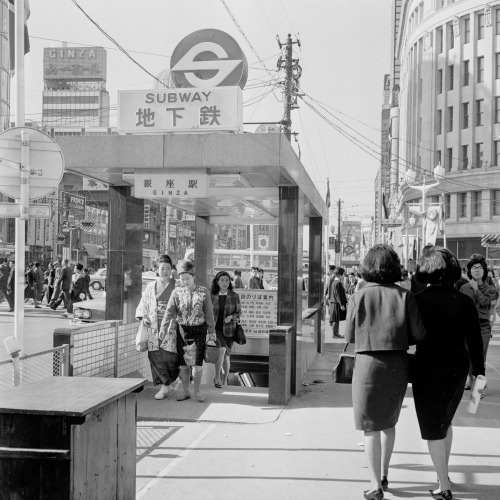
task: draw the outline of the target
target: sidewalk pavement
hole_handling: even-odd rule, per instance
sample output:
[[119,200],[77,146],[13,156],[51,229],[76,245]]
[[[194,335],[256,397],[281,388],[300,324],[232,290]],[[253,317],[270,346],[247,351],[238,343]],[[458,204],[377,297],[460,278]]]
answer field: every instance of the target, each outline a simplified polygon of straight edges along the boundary
[[[306,386],[284,407],[267,405],[267,389],[228,387],[221,390],[205,386],[206,400],[203,404],[193,399],[181,402],[170,399],[159,401],[153,400],[156,389],[151,386],[138,395],[137,498],[158,499],[171,495],[204,499],[302,499],[306,498],[344,500],[361,499],[364,490],[369,488],[367,463],[363,450],[363,433],[354,430],[351,394],[351,386],[333,383],[331,371],[344,345],[341,340],[326,343],[324,353],[317,356],[306,377]],[[500,500],[500,340],[500,323],[489,349],[487,367],[488,391],[475,416],[468,414],[466,409],[470,391],[465,393],[454,421],[454,440],[450,462],[450,474],[455,499],[480,500]],[[390,486],[384,497],[411,499],[430,498],[428,490],[437,488],[436,477],[425,442],[420,437],[410,385],[397,428],[397,435],[389,476]]]

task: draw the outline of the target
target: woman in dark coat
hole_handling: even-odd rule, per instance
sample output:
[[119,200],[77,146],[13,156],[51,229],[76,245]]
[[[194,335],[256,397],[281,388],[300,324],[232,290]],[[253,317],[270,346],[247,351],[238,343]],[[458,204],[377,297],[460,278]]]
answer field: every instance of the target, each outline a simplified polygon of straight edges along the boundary
[[425,337],[425,330],[415,298],[411,292],[394,283],[401,280],[401,270],[399,257],[390,246],[378,244],[369,250],[361,267],[361,274],[367,283],[350,298],[347,313],[345,338],[347,342],[355,342],[356,361],[352,387],[355,429],[364,431],[365,451],[368,461],[371,480],[371,489],[365,492],[365,499],[381,500],[388,485],[388,470],[395,439],[395,426],[398,420],[408,382],[409,370],[408,347]]
[[332,272],[332,277],[329,282],[329,285],[325,293],[329,306],[329,322],[332,327],[333,337],[336,338],[344,338],[339,333],[339,327],[340,321],[344,321],[346,318],[346,311],[347,299],[345,289],[341,280],[345,272],[343,268],[337,267]]
[[220,351],[219,358],[215,366],[215,376],[214,383],[216,388],[220,388],[227,383],[230,367],[230,356],[237,325],[241,314],[241,307],[239,295],[233,291],[230,275],[225,271],[219,271],[213,280],[211,291],[211,297],[216,325],[216,335],[220,345]]
[[417,265],[416,278],[421,283],[427,283],[431,285],[415,296],[420,309],[427,332],[425,339],[417,343],[416,360],[412,383],[415,405],[422,438],[427,440],[429,450],[439,481],[439,489],[430,492],[434,498],[447,500],[452,498],[448,473],[448,464],[452,442],[452,421],[462,397],[468,373],[470,359],[474,376],[485,375],[480,325],[477,311],[472,300],[454,288],[454,284],[460,277],[461,271],[459,262],[449,250],[439,247],[432,247],[424,250]]

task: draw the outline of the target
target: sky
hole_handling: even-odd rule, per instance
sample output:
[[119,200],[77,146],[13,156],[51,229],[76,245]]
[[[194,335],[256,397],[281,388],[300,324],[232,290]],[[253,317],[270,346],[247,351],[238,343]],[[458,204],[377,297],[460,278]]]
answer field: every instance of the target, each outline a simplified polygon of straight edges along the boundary
[[[236,40],[246,55],[249,65],[249,77],[243,94],[244,108],[243,122],[276,122],[283,118],[282,87],[269,81],[282,81],[284,74],[277,75],[277,61],[281,53],[276,36],[284,43],[288,33],[300,39],[301,46],[294,45],[294,58],[298,58],[302,71],[300,86],[305,95],[299,102],[299,109],[292,112],[292,132],[297,132],[298,143],[292,138],[293,147],[324,198],[329,177],[333,208],[338,199],[342,200],[342,218],[353,219],[374,215],[374,180],[380,165],[380,132],[384,74],[390,73],[390,24],[391,0],[187,0],[179,1],[155,0],[75,0],[98,25],[124,48],[149,72],[156,75],[169,67],[171,54],[178,43],[188,34],[201,29],[214,28],[226,32]],[[41,121],[43,81],[43,48],[60,46],[64,40],[69,47],[85,45],[102,46],[107,49],[107,86],[112,106],[111,125],[116,126],[118,90],[144,90],[153,88],[153,79],[117,49],[77,7],[72,0],[31,0],[31,16],[28,21],[31,49],[25,58],[25,111],[27,120]],[[306,103],[312,106],[332,123],[334,127],[318,115]],[[258,125],[246,125],[245,131],[254,132]],[[15,103],[15,84],[13,80],[11,102]],[[372,149],[369,154],[360,146],[360,142]],[[338,213],[332,209],[331,216],[336,219]]]

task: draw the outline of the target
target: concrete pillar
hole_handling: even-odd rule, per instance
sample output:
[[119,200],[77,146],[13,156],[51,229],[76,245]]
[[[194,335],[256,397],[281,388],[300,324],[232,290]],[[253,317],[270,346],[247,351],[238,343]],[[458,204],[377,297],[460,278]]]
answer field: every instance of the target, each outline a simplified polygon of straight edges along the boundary
[[123,320],[125,324],[135,321],[135,310],[140,300],[142,291],[142,262],[143,240],[144,206],[144,200],[131,197],[131,187],[115,186],[109,186],[109,211],[106,292],[106,319]]
[[207,287],[210,291],[212,280],[214,276],[214,257],[215,235],[215,228],[213,224],[210,224],[207,218],[197,216],[195,220],[195,252],[196,274],[196,284]]
[[[323,267],[323,255],[322,251],[323,245],[323,217],[311,217],[309,220],[309,282],[308,307],[319,307],[323,301],[324,291],[324,278],[326,271]],[[321,324],[322,312],[317,316],[315,337],[317,344],[316,346],[317,352],[322,353],[323,340],[321,332]]]

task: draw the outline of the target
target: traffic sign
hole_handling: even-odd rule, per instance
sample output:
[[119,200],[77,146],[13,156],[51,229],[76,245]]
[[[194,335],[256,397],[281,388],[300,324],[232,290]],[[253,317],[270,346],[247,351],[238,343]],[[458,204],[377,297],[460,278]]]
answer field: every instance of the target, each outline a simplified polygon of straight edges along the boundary
[[243,89],[248,78],[248,63],[242,50],[234,38],[222,31],[215,29],[202,29],[188,35],[180,41],[172,53],[170,66],[171,76],[176,88],[187,88],[191,87],[206,88],[222,86],[238,86]]
[[6,130],[0,134],[0,175],[1,181],[0,192],[11,198],[21,199],[21,132],[28,133],[29,137],[29,166],[30,170],[29,187],[29,199],[37,199],[47,195],[58,187],[64,172],[64,161],[61,149],[54,139],[37,129],[26,127],[17,127]]
[[[16,218],[20,217],[21,213],[21,209],[19,204],[11,203],[0,203],[0,218]],[[49,219],[51,214],[51,209],[49,205],[29,205],[29,217],[34,218]]]

